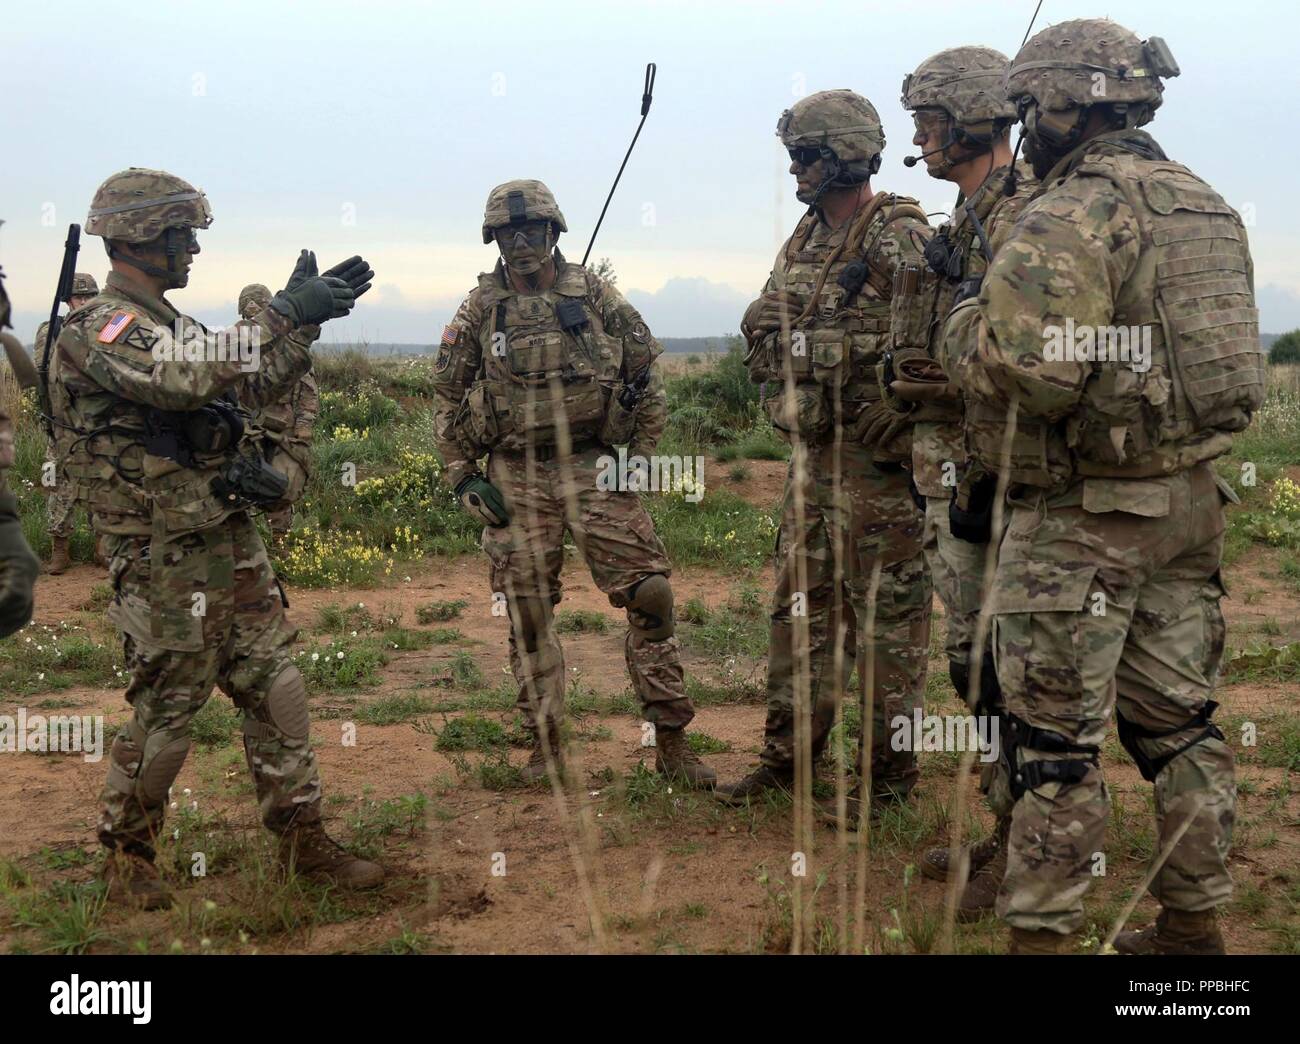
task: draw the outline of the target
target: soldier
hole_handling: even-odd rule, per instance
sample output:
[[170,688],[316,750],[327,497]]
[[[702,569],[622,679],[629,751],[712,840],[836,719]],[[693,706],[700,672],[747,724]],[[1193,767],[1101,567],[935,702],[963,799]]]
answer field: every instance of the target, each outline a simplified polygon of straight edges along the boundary
[[[110,853],[104,869],[110,898],[151,909],[171,904],[153,862],[169,789],[189,751],[188,724],[218,684],[242,711],[245,750],[266,827],[280,835],[278,855],[285,866],[353,889],[377,885],[384,875],[380,866],[349,856],[325,834],[320,822],[320,783],[310,743],[306,684],[287,654],[297,632],[285,618],[266,553],[247,511],[283,494],[285,483],[244,435],[243,418],[226,394],[235,391],[246,405],[273,402],[310,368],[308,342],[292,331],[348,313],[373,274],[359,257],[317,276],[314,254],[303,251],[287,285],[255,319],[237,323],[238,348],[175,310],[163,293],[186,285],[198,248],[196,229],[208,228],[213,218],[204,193],[166,172],[132,168],[107,178],[92,200],[85,231],[103,237],[112,268],[105,289],[90,305],[70,315],[56,343],[51,390],[56,418],[70,433],[65,470],[90,508],[95,531],[109,536],[113,598],[108,614],[122,635],[133,717],[113,740],[98,832]],[[260,365],[248,368],[245,344],[260,349]]]
[[[695,713],[685,688],[674,615],[669,561],[641,499],[623,483],[607,483],[614,447],[628,445],[629,456],[650,459],[666,421],[666,400],[654,360],[663,351],[640,316],[611,284],[563,258],[555,241],[568,227],[548,187],[536,180],[515,180],[498,186],[489,193],[482,231],[484,244],[496,242],[502,256],[492,272],[484,273],[443,333],[435,367],[436,433],[446,478],[467,511],[485,523],[481,543],[489,558],[492,591],[503,595],[510,614],[510,663],[520,688],[517,706],[535,742],[524,778],[539,779],[561,761],[560,731],[565,685],[564,657],[553,627],[553,608],[560,600],[565,531],[572,534],[602,592],[627,613],[626,664],[646,719],[655,725],[657,769],[696,786],[712,786],[716,775],[689,750],[685,729]],[[486,474],[477,464],[487,454]]]
[[[1175,161],[1142,129],[1162,102],[1162,79],[1180,71],[1162,39],[1145,40],[1107,19],[1056,24],[1031,38],[1012,61],[1006,87],[1024,126],[1023,146],[1041,184],[990,267],[978,297],[959,305],[949,322],[943,362],[966,399],[1000,409],[1017,434],[1009,446],[1009,516],[992,593],[998,678],[1008,712],[1015,803],[997,912],[1010,925],[1012,952],[1047,953],[1070,951],[1084,914],[1082,901],[1103,846],[1109,803],[1098,760],[1108,721],[1115,716],[1121,742],[1154,788],[1159,864],[1150,888],[1162,907],[1155,927],[1118,936],[1116,947],[1126,953],[1223,953],[1215,911],[1232,893],[1226,864],[1235,809],[1234,755],[1211,718],[1217,705],[1211,698],[1224,647],[1220,573],[1225,501],[1237,498],[1212,468],[1262,401],[1264,379],[1249,249],[1241,219],[1210,186]],[[997,468],[1004,458],[1002,432],[973,424],[967,428],[974,455]]]
[[[266,513],[273,541],[280,542],[292,527],[294,505],[302,498],[310,478],[312,461],[311,448],[315,421],[319,411],[319,392],[310,368],[281,400],[254,412],[253,423],[264,432],[268,462],[289,479],[288,488],[280,503],[269,508]],[[240,319],[252,319],[270,303],[272,295],[267,287],[261,284],[250,284],[241,290],[238,301]],[[309,330],[318,337],[319,327]]]
[[[15,457],[14,429],[12,419],[0,408],[0,638],[7,637],[26,625],[32,617],[34,584],[39,571],[39,562],[25,540],[16,496],[8,487],[5,472],[13,465]],[[34,370],[17,338],[3,331],[11,327],[11,306],[5,289],[3,272],[0,272],[0,338],[13,367],[16,379],[23,385],[34,383]]]
[[[49,490],[47,505],[47,517],[52,546],[51,559],[46,571],[53,575],[63,574],[71,564],[69,540],[74,525],[73,514],[76,505],[71,485],[62,474],[62,462],[65,452],[61,446],[60,432],[56,429],[54,436],[48,442],[44,472],[52,477],[53,483]],[[73,277],[72,290],[67,302],[70,313],[90,302],[100,291],[94,276],[78,272]],[[39,360],[45,352],[49,321],[43,321],[37,329],[34,344],[35,356]]]
[[[916,131],[912,141],[920,148],[929,176],[955,184],[961,190],[953,220],[941,227],[925,252],[937,286],[933,295],[932,338],[941,338],[943,321],[962,287],[978,280],[1005,239],[1036,184],[1025,169],[1013,171],[1010,129],[1016,118],[1015,107],[1006,99],[1003,84],[1009,62],[1003,53],[984,47],[959,47],[940,52],[921,63],[903,82],[902,105],[913,114]],[[893,390],[903,401],[915,401],[912,468],[914,485],[925,500],[925,553],[947,622],[946,651],[952,683],[962,700],[970,695],[976,623],[985,598],[983,581],[991,542],[991,510],[971,511],[970,492],[990,493],[988,475],[966,468],[962,400],[934,360],[918,360],[901,366]],[[971,878],[959,901],[958,918],[968,921],[992,910],[1005,866],[1005,835],[1010,823],[1011,802],[1005,761],[998,760],[985,767],[981,785],[998,820],[993,834],[970,850]],[[990,646],[979,659],[974,708],[985,715],[999,715],[1003,709]],[[945,846],[928,850],[919,865],[926,875],[940,880],[947,878],[949,849]],[[951,503],[959,482],[963,496],[958,504]],[[957,527],[949,524],[952,507],[957,509]],[[1000,426],[1005,415],[999,410],[991,420]],[[990,495],[977,506],[991,509]]]
[[[926,354],[922,337],[910,348],[896,343],[891,312],[902,318],[923,304],[919,296],[893,293],[895,275],[904,268],[919,269],[930,228],[915,201],[870,188],[885,142],[878,115],[869,101],[846,89],[811,94],[782,115],[776,131],[791,156],[797,198],[810,207],[780,252],[761,296],[749,306],[742,323],[751,380],[770,383],[766,403],[772,422],[793,444],[777,550],[768,671],[768,712],[760,768],[718,793],[726,801],[738,804],[770,787],[790,787],[795,769],[795,673],[808,675],[812,758],[820,756],[856,658],[861,685],[871,676],[870,711],[874,716],[871,766],[873,808],[906,799],[918,774],[912,750],[894,750],[887,729],[897,715],[910,715],[923,699],[932,591],[921,547],[922,518],[909,492],[909,415],[884,398],[881,362],[893,344],[900,357]],[[797,616],[806,614],[807,644],[796,634]],[[874,629],[866,633],[869,611],[874,611]],[[832,812],[824,806],[818,815],[829,822]],[[862,811],[853,797],[851,815]]]

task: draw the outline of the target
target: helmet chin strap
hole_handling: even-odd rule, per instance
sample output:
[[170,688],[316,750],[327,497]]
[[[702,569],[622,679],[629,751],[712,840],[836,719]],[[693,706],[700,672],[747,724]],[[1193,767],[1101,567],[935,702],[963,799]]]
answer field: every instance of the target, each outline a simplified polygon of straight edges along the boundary
[[151,276],[165,280],[169,288],[177,288],[184,285],[184,271],[179,267],[180,249],[178,241],[183,234],[188,240],[188,230],[179,228],[168,228],[163,234],[166,241],[167,267],[159,266],[124,252],[110,241],[105,243],[109,258],[119,260]]

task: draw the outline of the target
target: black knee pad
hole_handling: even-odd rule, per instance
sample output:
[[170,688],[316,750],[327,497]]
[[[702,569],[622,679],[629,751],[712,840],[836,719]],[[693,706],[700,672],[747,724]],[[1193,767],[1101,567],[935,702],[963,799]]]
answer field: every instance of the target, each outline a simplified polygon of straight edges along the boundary
[[[1010,768],[1010,792],[1016,802],[1027,792],[1049,782],[1076,784],[1083,781],[1089,771],[1099,766],[1099,747],[1076,744],[1058,733],[1031,725],[1013,714],[1007,713],[1004,718],[1006,735],[1003,744]],[[1086,757],[1044,761],[1031,761],[1019,765],[1018,752],[1021,747],[1048,753],[1078,753]]]
[[651,574],[636,583],[628,592],[627,611],[631,628],[647,641],[665,641],[675,633],[674,599],[671,585],[667,577],[661,574]]
[[[1153,731],[1133,723],[1116,712],[1117,731],[1121,744],[1136,764],[1143,779],[1148,782],[1153,782],[1166,765],[1176,757],[1209,738],[1225,741],[1224,733],[1210,720],[1219,705],[1213,700],[1207,702],[1197,714],[1182,725],[1166,731]],[[1194,735],[1174,751],[1155,757],[1150,756],[1142,748],[1138,740],[1163,738],[1186,732],[1196,731]]]

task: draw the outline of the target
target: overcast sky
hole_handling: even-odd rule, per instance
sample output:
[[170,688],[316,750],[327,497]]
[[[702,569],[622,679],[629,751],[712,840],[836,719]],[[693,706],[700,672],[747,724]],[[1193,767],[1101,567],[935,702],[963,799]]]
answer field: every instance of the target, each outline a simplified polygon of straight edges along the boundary
[[[554,190],[571,229],[560,248],[578,261],[636,123],[646,61],[659,65],[654,105],[592,254],[611,257],[621,286],[662,336],[714,335],[736,329],[740,312],[762,284],[777,248],[801,212],[774,127],[781,112],[807,92],[848,86],[871,99],[882,115],[888,142],[874,187],[919,196],[928,211],[948,211],[952,188],[902,164],[911,147],[911,119],[899,104],[901,78],[927,56],[946,47],[982,43],[1015,54],[1034,2],[653,3],[353,2],[278,3],[237,0],[154,3],[95,2],[7,5],[0,87],[5,162],[0,175],[0,252],[20,336],[27,341],[50,302],[68,222],[84,223],[90,196],[108,174],[131,165],[169,169],[205,190],[215,213],[188,288],[171,296],[178,307],[211,323],[230,322],[240,286],[255,281],[282,287],[300,247],[314,247],[324,266],[358,251],[371,260],[378,282],[350,319],[327,325],[325,341],[434,342],[455,305],[496,258],[480,237],[483,203],[491,186],[510,178],[539,177]],[[1143,36],[1163,35],[1181,66],[1150,129],[1168,153],[1211,182],[1248,219],[1265,332],[1300,327],[1300,217],[1294,202],[1297,15],[1292,4],[1180,0],[1106,6],[1072,0],[1045,0],[1035,30],[1070,18],[1110,16]],[[108,269],[100,240],[86,237],[80,268],[102,279]]]

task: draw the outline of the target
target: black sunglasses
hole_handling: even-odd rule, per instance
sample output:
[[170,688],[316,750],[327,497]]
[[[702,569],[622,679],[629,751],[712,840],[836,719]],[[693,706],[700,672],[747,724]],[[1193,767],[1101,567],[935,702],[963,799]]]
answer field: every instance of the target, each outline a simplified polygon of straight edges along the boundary
[[811,147],[794,147],[788,149],[788,154],[793,161],[806,168],[811,167],[822,158],[822,148]]

